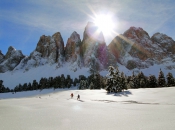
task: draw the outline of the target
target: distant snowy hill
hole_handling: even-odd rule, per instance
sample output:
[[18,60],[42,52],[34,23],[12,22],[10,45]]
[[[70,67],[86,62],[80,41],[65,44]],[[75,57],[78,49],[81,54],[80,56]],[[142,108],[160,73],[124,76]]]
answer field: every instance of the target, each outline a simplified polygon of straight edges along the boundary
[[157,78],[160,68],[161,68],[165,75],[170,71],[175,77],[175,41],[171,38],[164,34],[159,33],[155,33],[151,38],[146,31],[141,28],[131,27],[123,34],[117,35],[107,47],[104,37],[102,32],[99,32],[97,26],[94,25],[94,23],[89,22],[85,28],[82,41],[77,32],[73,32],[68,39],[66,45],[65,45],[60,32],[55,33],[51,36],[42,35],[39,40],[34,51],[28,56],[24,56],[20,50],[17,50],[13,47],[9,47],[8,51],[5,55],[0,52],[0,79],[3,80],[6,87],[13,88],[20,83],[26,83],[33,81],[34,79],[38,80],[42,77],[48,77],[52,76],[54,77],[62,74],[69,75],[73,78],[77,77],[80,75],[89,75],[91,70],[95,70],[100,72],[104,77],[107,73],[107,70],[110,65],[119,67],[120,72],[123,72],[127,75],[131,75],[134,70],[137,74],[140,70],[146,75],[154,74]]

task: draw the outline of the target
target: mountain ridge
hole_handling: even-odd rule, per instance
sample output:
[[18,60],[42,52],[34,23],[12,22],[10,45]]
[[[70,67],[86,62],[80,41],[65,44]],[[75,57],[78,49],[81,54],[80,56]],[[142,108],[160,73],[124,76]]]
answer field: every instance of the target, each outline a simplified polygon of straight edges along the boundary
[[[75,31],[71,34],[67,41],[66,45],[64,45],[64,42],[60,32],[55,33],[51,36],[42,35],[39,40],[37,44],[36,49],[28,56],[24,56],[21,51],[17,50],[10,46],[5,56],[0,50],[0,73],[4,73],[10,71],[24,70],[24,72],[28,71],[32,68],[42,66],[46,64],[57,64],[56,67],[57,68],[63,67],[65,63],[69,63],[70,69],[75,72],[83,67],[89,68],[89,71],[94,70],[98,71],[105,70],[111,65],[114,66],[123,66],[130,70],[139,69],[143,69],[148,68],[155,65],[164,65],[166,69],[170,70],[175,69],[175,41],[170,37],[165,34],[159,33],[155,33],[151,38],[146,31],[139,27],[131,27],[122,34],[115,37],[107,47],[104,37],[102,32],[96,31],[98,30],[97,26],[90,21],[85,28],[82,41],[80,38],[80,35]],[[13,52],[13,54],[10,53]]]

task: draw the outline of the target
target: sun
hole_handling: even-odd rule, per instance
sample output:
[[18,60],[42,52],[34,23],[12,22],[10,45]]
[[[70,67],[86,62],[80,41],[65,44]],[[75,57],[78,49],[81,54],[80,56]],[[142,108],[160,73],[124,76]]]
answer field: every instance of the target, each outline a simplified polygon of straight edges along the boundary
[[94,22],[97,27],[98,25],[98,31],[102,31],[104,34],[105,35],[110,35],[113,31],[115,26],[113,25],[115,25],[113,21],[111,16],[109,15],[98,15],[94,18]]

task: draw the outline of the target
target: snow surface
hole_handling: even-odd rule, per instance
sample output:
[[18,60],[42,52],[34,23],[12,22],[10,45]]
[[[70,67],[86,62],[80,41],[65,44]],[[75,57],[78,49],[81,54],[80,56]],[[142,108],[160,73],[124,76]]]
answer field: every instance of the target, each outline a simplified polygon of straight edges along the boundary
[[[174,94],[175,92],[175,88],[171,87],[169,88],[158,88],[136,89],[130,89],[121,93],[115,94],[107,94],[105,90],[76,90],[76,88],[66,89],[55,89],[57,90],[50,89],[41,91],[37,91],[19,92],[15,94],[9,93],[4,94],[0,94],[0,119],[1,125],[0,130],[57,130],[109,130],[173,130],[175,127],[175,111],[175,98]],[[76,96],[80,93],[80,101],[76,101]],[[72,93],[74,94],[74,98],[70,100],[70,95]]]
[[[10,72],[10,71],[4,73],[0,73],[0,80],[3,80],[3,84],[5,87],[9,87],[10,89],[14,89],[19,83],[22,85],[25,83],[32,83],[34,79],[35,80],[39,82],[39,81],[42,77],[46,77],[47,78],[52,77],[61,76],[63,73],[66,78],[69,74],[74,81],[75,78],[79,78],[79,75],[84,75],[87,77],[90,75],[89,70],[89,68],[81,67],[83,68],[76,69],[78,70],[74,72],[72,69],[73,69],[73,64],[71,65],[72,67],[70,67],[70,65],[69,63],[65,63],[63,67],[62,65],[59,69],[57,66],[57,64],[49,65],[51,64],[45,64],[45,65],[34,68],[32,68],[27,71],[25,69],[21,69],[13,71]],[[119,71],[122,72],[127,75],[130,76],[131,76],[134,70],[135,74],[139,73],[141,70],[144,74],[144,75],[148,76],[152,74],[158,77],[160,69],[161,68],[163,72],[165,77],[169,73],[167,72],[171,72],[175,78],[175,71],[173,70],[167,70],[165,66],[166,65],[155,65],[145,69],[140,69],[128,70],[125,66],[118,64]],[[106,76],[108,73],[107,69],[99,73],[103,76]],[[171,65],[170,63],[167,64]],[[173,66],[173,63],[172,64]]]
[[20,70],[9,72],[9,71],[5,73],[0,73],[0,79],[4,81],[3,84],[5,87],[9,87],[11,89],[15,87],[17,86],[15,85],[19,85],[19,82],[22,86],[25,83],[32,83],[34,79],[35,80],[39,82],[39,79],[40,81],[41,77],[45,77],[48,78],[52,76],[52,77],[61,76],[61,74],[64,74],[65,77],[67,77],[67,75],[70,75],[73,80],[76,76],[78,79],[79,75],[82,75],[89,76],[89,74],[83,72],[86,72],[90,69],[86,68],[79,69],[75,72],[71,71],[68,64],[63,64],[65,65],[57,69],[57,64],[49,65],[50,64],[45,64],[45,65],[34,68],[32,68],[29,70],[28,71],[24,70]]

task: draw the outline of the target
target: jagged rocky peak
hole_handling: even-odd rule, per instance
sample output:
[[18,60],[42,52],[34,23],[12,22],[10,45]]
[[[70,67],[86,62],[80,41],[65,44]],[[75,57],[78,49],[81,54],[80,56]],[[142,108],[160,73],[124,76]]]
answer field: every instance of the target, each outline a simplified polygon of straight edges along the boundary
[[116,36],[108,46],[110,51],[116,58],[119,63],[123,65],[129,69],[140,68],[145,68],[149,66],[150,65],[145,64],[146,60],[153,57],[154,56],[153,51],[154,49],[152,45],[152,42],[147,32],[142,29],[143,28],[137,27],[139,28],[134,27],[130,27],[127,31],[125,31],[123,35]]
[[80,36],[75,30],[71,35],[69,39],[68,37],[67,43],[65,49],[65,60],[66,62],[70,62],[70,69],[74,71],[78,70],[76,69],[80,67],[81,67],[81,62],[80,51],[81,41]]
[[165,34],[159,33],[155,33],[151,38],[151,39],[153,42],[153,44],[156,44],[162,48],[163,48],[163,51],[167,51],[165,52],[175,54],[175,41],[170,37]]
[[100,70],[101,69],[105,69],[110,65],[117,65],[114,63],[116,63],[114,58],[110,53],[106,45],[104,37],[102,32],[100,32],[98,28],[94,23],[90,22],[88,22],[87,26],[85,28],[83,38],[82,44],[81,48],[82,52],[84,66],[89,67],[96,67]]
[[1,51],[0,49],[0,63],[2,63],[3,62],[5,57],[4,56]]
[[9,70],[11,71],[12,70],[19,64],[21,60],[25,57],[20,50],[16,50],[14,47],[10,46],[8,49],[8,50],[4,58],[4,60],[0,65],[0,72],[3,73]]
[[80,46],[81,42],[80,35],[76,32],[74,31],[71,35],[69,39],[68,37],[67,43],[65,49],[65,60],[68,61],[74,62],[78,60],[77,58],[81,57],[80,56]]
[[48,36],[42,35],[39,40],[36,48],[35,51],[39,52],[43,58],[48,58],[48,59],[50,63],[54,63],[61,60],[64,55],[64,43],[61,35],[60,32],[56,32],[58,33],[53,34],[52,38],[51,36]]
[[[108,46],[111,53],[116,57],[117,61],[123,65],[127,68],[131,70],[135,68],[141,69],[150,67],[151,66],[155,64],[162,64],[168,62],[174,62],[174,56],[175,44],[172,38],[171,38],[166,35],[159,33],[154,34],[150,39],[150,37],[146,31],[141,28],[132,27],[125,31],[123,35],[116,36],[112,42]],[[164,59],[172,59],[168,61]]]
[[123,35],[129,38],[133,39],[138,38],[139,39],[145,37],[146,37],[150,38],[148,33],[146,31],[139,27],[131,27],[126,31],[125,31]]
[[124,32],[123,36],[127,37],[127,38],[132,40],[134,43],[138,43],[142,46],[146,46],[151,47],[152,42],[149,35],[146,31],[139,27],[131,27],[126,31]]
[[6,59],[10,58],[14,51],[15,53],[16,49],[11,46],[8,48],[7,54],[6,52],[5,59]]
[[104,43],[105,41],[103,34],[98,28],[98,26],[97,26],[92,22],[88,22],[87,26],[85,28],[83,39],[83,40],[88,38],[95,41],[99,43]]
[[24,56],[21,51],[22,50],[17,50],[13,47],[11,45],[8,49],[8,50],[5,56],[5,60],[9,59],[10,58],[20,59],[24,57]]
[[80,36],[75,30],[71,35],[69,39],[74,42],[77,43],[81,42]]

